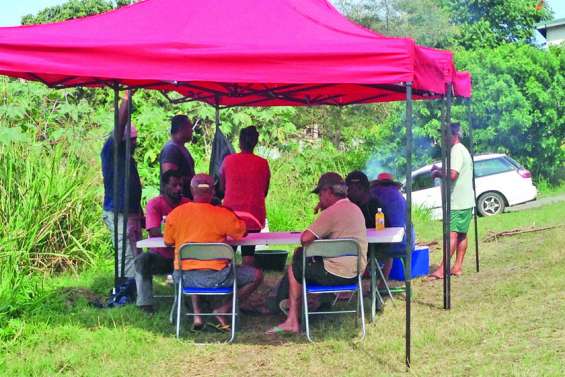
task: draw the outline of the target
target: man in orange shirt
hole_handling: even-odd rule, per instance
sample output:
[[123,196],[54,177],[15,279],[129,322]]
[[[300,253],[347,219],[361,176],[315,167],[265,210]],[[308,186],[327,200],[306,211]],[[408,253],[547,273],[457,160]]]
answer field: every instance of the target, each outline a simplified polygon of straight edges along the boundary
[[[210,204],[215,194],[213,178],[206,174],[198,174],[193,177],[190,186],[194,201],[176,207],[169,215],[166,220],[164,235],[165,244],[175,247],[175,274],[178,278],[179,270],[179,247],[186,243],[223,243],[229,238],[236,240],[242,239],[246,232],[245,223],[236,216],[231,210]],[[182,278],[185,286],[206,288],[215,287],[227,287],[233,284],[232,271],[228,260],[211,260],[207,261],[195,260],[184,260],[182,266],[183,273]],[[238,286],[243,288],[238,290],[239,298],[242,302],[258,287],[262,280],[263,276],[261,271],[251,266],[239,266],[236,278]],[[228,312],[231,308],[231,300],[227,300],[221,307],[216,308],[215,312]],[[201,329],[203,325],[202,316],[194,315],[194,329]],[[217,316],[220,330],[228,330],[229,326],[222,316]],[[194,312],[198,314],[200,310],[197,296],[192,296],[192,300]]]

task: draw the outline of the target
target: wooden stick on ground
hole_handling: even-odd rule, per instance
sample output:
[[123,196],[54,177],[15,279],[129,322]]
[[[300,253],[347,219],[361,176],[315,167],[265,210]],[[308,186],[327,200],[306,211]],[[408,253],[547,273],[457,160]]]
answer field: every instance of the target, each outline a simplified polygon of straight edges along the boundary
[[483,241],[486,242],[492,242],[498,240],[498,238],[511,236],[519,234],[529,233],[543,231],[553,229],[559,227],[565,226],[565,224],[558,225],[540,228],[535,228],[523,229],[519,228],[508,231],[505,231],[497,233],[492,231],[487,234]]

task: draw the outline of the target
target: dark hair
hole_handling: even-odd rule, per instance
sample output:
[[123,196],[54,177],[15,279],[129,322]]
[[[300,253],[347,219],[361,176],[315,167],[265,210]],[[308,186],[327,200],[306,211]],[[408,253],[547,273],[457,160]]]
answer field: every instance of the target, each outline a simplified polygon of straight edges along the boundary
[[348,174],[345,180],[346,184],[349,186],[353,184],[357,184],[358,185],[367,191],[368,191],[370,186],[368,178],[362,171],[356,170],[357,171],[353,171]]
[[450,132],[452,136],[460,136],[460,123],[458,122],[454,122],[450,124]]
[[179,170],[169,170],[162,174],[161,179],[162,186],[163,186],[167,185],[172,177],[175,177],[181,180],[182,176]]
[[190,121],[188,117],[185,115],[176,115],[171,118],[171,127],[170,132],[172,135],[175,134],[181,130],[186,124],[190,125]]
[[255,147],[257,145],[258,141],[259,134],[255,126],[250,126],[240,130],[239,141],[241,149],[248,151],[252,151]]

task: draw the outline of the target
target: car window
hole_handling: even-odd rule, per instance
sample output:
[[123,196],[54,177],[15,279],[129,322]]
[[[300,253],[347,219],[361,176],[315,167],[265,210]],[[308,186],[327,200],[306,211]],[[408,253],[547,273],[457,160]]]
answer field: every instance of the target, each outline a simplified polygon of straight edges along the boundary
[[417,191],[426,189],[430,188],[434,186],[433,180],[431,174],[431,172],[424,172],[414,176],[413,181],[413,185],[412,189],[413,191]]
[[509,156],[505,156],[506,161],[507,160],[517,168],[520,169],[525,169],[522,165],[510,157]]
[[503,158],[495,158],[493,159],[475,161],[475,176],[479,177],[511,171],[516,169],[510,162]]

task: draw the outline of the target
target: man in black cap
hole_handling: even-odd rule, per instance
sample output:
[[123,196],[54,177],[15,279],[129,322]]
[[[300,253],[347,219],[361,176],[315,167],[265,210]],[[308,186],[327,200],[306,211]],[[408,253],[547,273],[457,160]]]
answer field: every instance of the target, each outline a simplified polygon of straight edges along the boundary
[[346,180],[348,191],[348,196],[349,200],[356,204],[361,210],[365,219],[365,224],[367,229],[375,228],[375,215],[378,211],[378,209],[383,207],[377,199],[370,196],[370,184],[367,176],[362,171],[352,171],[347,175]]
[[[338,173],[324,173],[320,178],[317,187],[312,191],[319,196],[319,207],[322,211],[317,218],[301,235],[301,246],[306,246],[318,239],[334,239],[345,238],[354,239],[361,247],[360,273],[364,272],[367,262],[367,251],[368,245],[366,235],[365,221],[361,210],[347,198],[347,187],[342,177]],[[323,285],[337,285],[354,284],[357,277],[357,261],[355,257],[346,256],[334,258],[311,257],[306,260],[306,280],[311,283]],[[298,333],[300,329],[299,317],[302,289],[302,279],[303,267],[302,248],[298,248],[294,253],[292,265],[288,267],[289,285],[289,306],[287,319],[267,332],[268,334],[281,333]]]

